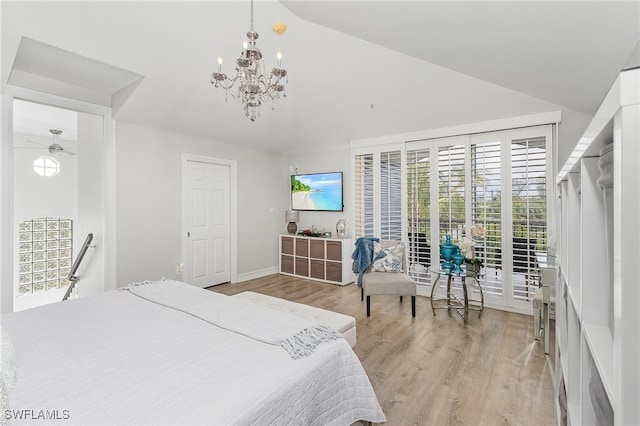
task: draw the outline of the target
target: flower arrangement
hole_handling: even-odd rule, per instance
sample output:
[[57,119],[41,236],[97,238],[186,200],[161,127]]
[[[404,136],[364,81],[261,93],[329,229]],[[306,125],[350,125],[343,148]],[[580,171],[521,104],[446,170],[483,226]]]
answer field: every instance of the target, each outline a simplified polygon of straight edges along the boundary
[[465,236],[458,241],[458,245],[462,254],[465,256],[464,262],[468,265],[475,265],[478,269],[484,265],[481,259],[475,257],[475,250],[474,252],[475,242],[474,237],[484,237],[485,233],[484,227],[480,224],[474,224],[469,230],[469,234],[472,236]]
[[475,224],[470,228],[470,232],[473,238],[474,237],[484,237],[485,235],[485,231],[484,227],[480,224]]
[[474,249],[475,243],[475,242],[472,238],[465,236],[460,240],[458,241],[458,245],[462,254],[467,258],[471,259],[475,257]]
[[481,259],[479,258],[465,258],[464,262],[468,265],[473,265],[478,267],[479,268],[483,267],[483,263]]

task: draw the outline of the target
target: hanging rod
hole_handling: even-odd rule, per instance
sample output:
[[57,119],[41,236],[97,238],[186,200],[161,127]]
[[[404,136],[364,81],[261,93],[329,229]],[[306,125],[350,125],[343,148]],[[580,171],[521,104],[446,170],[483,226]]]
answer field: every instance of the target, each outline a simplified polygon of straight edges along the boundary
[[63,301],[67,300],[80,278],[76,275],[75,275],[89,247],[96,247],[94,246],[89,246],[93,238],[93,233],[89,233],[86,238],[78,255],[69,273],[67,278],[70,282],[69,288],[67,290],[62,300]]

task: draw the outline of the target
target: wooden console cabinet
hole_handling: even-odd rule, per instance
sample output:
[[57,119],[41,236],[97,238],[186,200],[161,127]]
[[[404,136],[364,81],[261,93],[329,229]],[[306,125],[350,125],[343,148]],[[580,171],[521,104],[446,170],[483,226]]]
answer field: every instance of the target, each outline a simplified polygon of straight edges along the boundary
[[351,270],[352,262],[351,255],[354,248],[351,238],[321,238],[284,234],[279,236],[279,272],[283,274],[341,285],[345,285],[354,281],[354,275]]

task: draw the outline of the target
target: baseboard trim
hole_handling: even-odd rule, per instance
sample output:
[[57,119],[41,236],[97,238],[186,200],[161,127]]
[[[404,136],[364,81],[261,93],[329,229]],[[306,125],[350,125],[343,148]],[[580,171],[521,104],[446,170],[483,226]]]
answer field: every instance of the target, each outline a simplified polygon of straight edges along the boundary
[[273,266],[275,267],[271,267],[258,270],[249,272],[248,273],[238,274],[234,283],[238,283],[250,280],[264,277],[270,275],[278,273],[278,266]]

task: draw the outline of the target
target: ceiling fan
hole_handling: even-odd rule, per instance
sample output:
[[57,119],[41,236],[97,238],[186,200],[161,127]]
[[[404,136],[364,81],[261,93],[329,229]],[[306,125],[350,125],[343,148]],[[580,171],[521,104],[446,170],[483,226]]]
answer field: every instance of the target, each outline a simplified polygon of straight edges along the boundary
[[[26,142],[42,146],[47,148],[50,154],[54,155],[58,155],[61,153],[63,153],[75,156],[78,153],[67,150],[63,148],[59,143],[59,138],[62,133],[62,130],[51,129],[49,130],[53,137],[52,145],[49,145],[38,142],[27,140]],[[41,148],[33,148],[36,149],[43,149]]]

